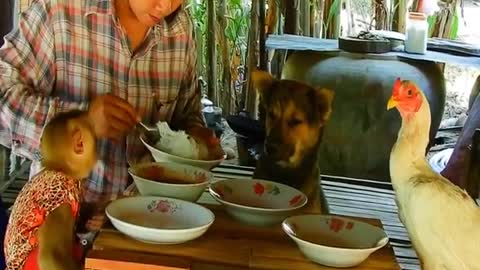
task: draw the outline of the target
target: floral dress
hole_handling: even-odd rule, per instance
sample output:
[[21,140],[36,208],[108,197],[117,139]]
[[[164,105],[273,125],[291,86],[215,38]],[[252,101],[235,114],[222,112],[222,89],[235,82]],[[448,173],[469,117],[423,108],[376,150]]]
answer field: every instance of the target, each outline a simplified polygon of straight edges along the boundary
[[72,178],[61,172],[47,170],[43,170],[31,179],[23,188],[19,194],[13,206],[8,225],[4,243],[4,247],[7,270],[34,269],[39,269],[37,263],[38,259],[38,230],[45,220],[49,213],[65,203],[70,205],[72,214],[76,219],[78,218],[79,206],[81,195],[81,185],[80,181]]

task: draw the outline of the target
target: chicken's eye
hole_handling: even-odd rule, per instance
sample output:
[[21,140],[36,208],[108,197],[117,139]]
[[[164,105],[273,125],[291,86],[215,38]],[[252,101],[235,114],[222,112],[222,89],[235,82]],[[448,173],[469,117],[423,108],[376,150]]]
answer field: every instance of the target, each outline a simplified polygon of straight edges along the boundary
[[412,95],[412,90],[410,89],[407,90],[407,95],[410,96]]

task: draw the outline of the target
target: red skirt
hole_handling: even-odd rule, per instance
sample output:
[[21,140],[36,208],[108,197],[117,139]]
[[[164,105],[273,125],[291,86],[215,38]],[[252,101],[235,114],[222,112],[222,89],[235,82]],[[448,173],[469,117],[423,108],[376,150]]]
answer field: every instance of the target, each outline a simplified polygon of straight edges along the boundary
[[[40,268],[38,264],[38,246],[36,249],[32,250],[32,251],[27,258],[23,267],[23,270],[40,270]],[[83,246],[78,243],[77,243],[73,246],[73,250],[72,254],[74,258],[74,260],[80,263],[83,258]]]

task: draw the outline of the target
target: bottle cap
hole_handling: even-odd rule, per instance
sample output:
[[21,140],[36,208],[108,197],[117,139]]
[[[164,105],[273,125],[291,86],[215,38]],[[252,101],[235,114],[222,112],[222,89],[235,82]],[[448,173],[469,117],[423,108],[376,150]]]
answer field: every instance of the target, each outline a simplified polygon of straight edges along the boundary
[[409,12],[409,19],[416,20],[426,20],[427,18],[427,17],[424,13],[418,12]]

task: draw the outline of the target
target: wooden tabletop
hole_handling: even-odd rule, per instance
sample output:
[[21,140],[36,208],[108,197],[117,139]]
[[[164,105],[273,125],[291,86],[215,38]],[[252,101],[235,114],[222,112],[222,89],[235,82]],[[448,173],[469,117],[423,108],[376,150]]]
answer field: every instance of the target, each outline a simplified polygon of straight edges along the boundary
[[[213,200],[209,194],[204,194],[200,200],[202,204],[211,209],[215,214],[216,218],[214,223],[204,235],[197,239],[183,244],[171,245],[158,245],[143,243],[130,238],[119,232],[109,223],[100,231],[86,260],[86,269],[111,270],[116,269],[210,269],[280,269],[316,270],[333,269],[313,263],[306,259],[299,250],[294,242],[286,236],[279,225],[270,227],[260,227],[245,225],[237,222],[225,213]],[[400,269],[396,261],[392,248],[388,245],[373,254],[359,266],[351,269],[373,270],[388,269]],[[376,219],[356,218],[376,226],[382,227],[381,222]]]

